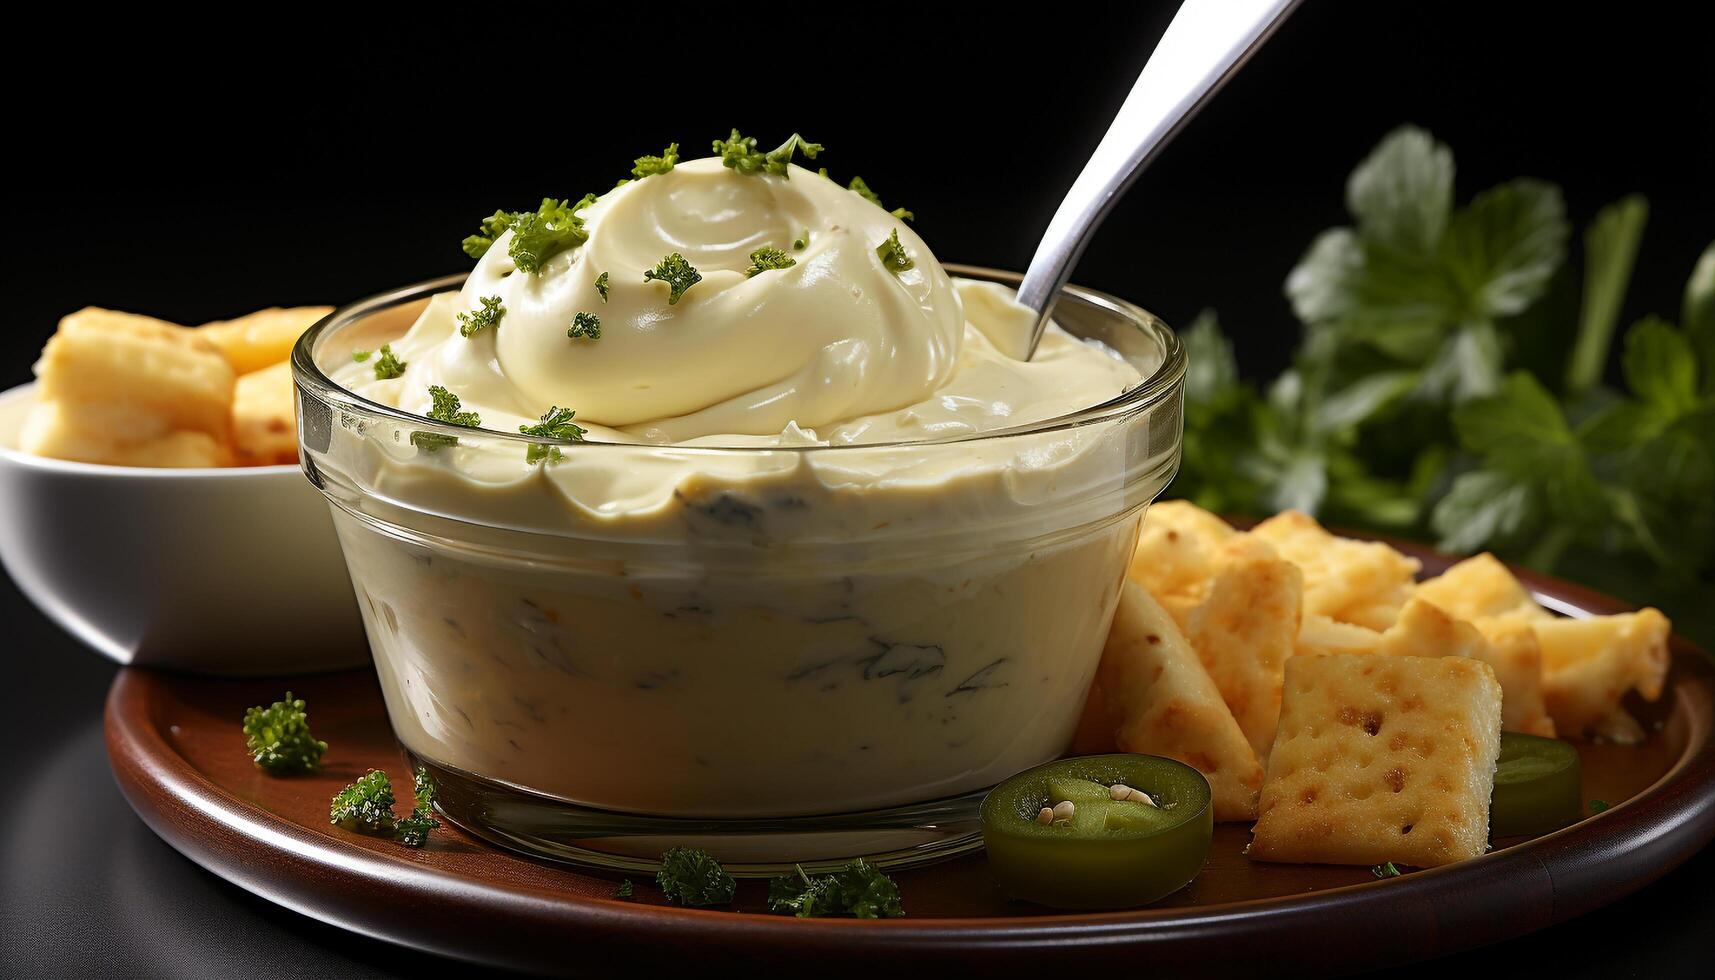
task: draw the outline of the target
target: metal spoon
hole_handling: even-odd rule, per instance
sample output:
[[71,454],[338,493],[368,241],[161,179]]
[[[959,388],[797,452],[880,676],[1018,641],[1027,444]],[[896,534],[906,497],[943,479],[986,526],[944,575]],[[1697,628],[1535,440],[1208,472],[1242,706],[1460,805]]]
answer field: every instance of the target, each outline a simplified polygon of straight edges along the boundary
[[1050,222],[1026,272],[1016,300],[1036,313],[1024,358],[1033,357],[1054,302],[1096,228],[1139,173],[1182,126],[1270,35],[1301,0],[1185,0],[1161,39],[1115,119]]

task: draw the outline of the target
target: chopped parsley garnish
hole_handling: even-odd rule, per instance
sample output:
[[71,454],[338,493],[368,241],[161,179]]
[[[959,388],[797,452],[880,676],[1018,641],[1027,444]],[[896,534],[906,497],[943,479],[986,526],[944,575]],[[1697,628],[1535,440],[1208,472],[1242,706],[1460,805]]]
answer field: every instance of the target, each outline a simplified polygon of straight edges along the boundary
[[668,900],[686,906],[699,907],[731,904],[736,891],[736,881],[708,852],[701,849],[681,846],[669,849],[661,856],[661,867],[655,879]]
[[242,724],[247,750],[258,768],[275,775],[311,773],[317,769],[328,744],[314,738],[308,728],[305,702],[287,692],[283,700],[277,701],[266,707],[257,706],[246,709]]
[[[462,411],[460,399],[443,386],[432,385],[428,388],[432,401],[432,406],[426,416],[431,419],[462,427],[473,428],[481,425],[478,413]],[[424,452],[433,453],[457,444],[458,437],[441,433],[417,431],[411,433],[410,442]]]
[[669,145],[660,156],[643,156],[636,158],[631,172],[633,177],[638,179],[671,172],[679,160],[679,144],[675,142]]
[[480,416],[473,412],[461,411],[461,402],[458,396],[442,386],[432,385],[428,388],[432,401],[432,406],[427,414],[428,418],[457,426],[474,428],[480,425]]
[[808,159],[815,159],[823,148],[822,144],[809,142],[797,133],[793,133],[781,146],[765,153],[757,150],[757,140],[753,137],[743,137],[735,127],[727,140],[713,140],[713,151],[721,156],[723,166],[748,175],[762,173],[775,174],[789,179],[789,165],[795,153],[800,152]]
[[582,244],[589,238],[578,212],[596,201],[596,194],[587,194],[575,203],[549,198],[544,199],[536,212],[518,214],[512,224],[513,236],[507,251],[520,271],[535,274],[553,256]]
[[888,270],[896,274],[914,268],[914,262],[909,256],[899,239],[896,228],[886,240],[876,247],[876,254],[880,257],[883,264]]
[[334,795],[330,805],[330,822],[362,833],[373,834],[391,834],[397,825],[393,810],[395,799],[389,779],[383,771],[371,769],[363,776]]
[[802,250],[807,247],[809,238],[809,232],[806,228],[801,234],[801,236],[795,239],[792,246],[794,250]]
[[1607,801],[1599,799],[1591,799],[1588,804],[1589,808],[1592,813],[1600,813],[1611,807]]
[[330,805],[330,822],[363,834],[393,837],[406,846],[422,847],[429,831],[441,825],[432,815],[433,787],[425,770],[419,767],[416,776],[416,807],[410,815],[400,820],[394,813],[395,798],[391,784],[385,772],[373,769],[334,795]]
[[389,344],[384,344],[379,350],[379,355],[373,367],[374,376],[376,380],[385,380],[398,378],[403,375],[407,366],[407,362],[400,360],[392,351]]
[[634,887],[633,882],[629,879],[623,879],[616,888],[615,897],[621,899],[630,899],[634,897]]
[[1371,868],[1372,874],[1378,878],[1388,878],[1401,876],[1402,872],[1397,868],[1393,862],[1390,861],[1383,864]]
[[365,350],[354,350],[352,356],[355,363],[364,363],[371,357],[373,352]]
[[567,336],[573,339],[583,337],[594,340],[599,340],[601,336],[601,324],[600,317],[593,313],[580,311],[574,315],[573,322],[568,329]]
[[867,919],[900,917],[904,915],[897,886],[888,876],[861,858],[850,862],[838,872],[812,877],[798,866],[795,873],[774,877],[769,884],[768,904],[771,911],[803,918],[836,915],[849,915]]
[[482,257],[498,237],[512,226],[518,217],[518,213],[497,210],[494,214],[482,220],[479,233],[468,237],[463,240],[462,246],[465,253],[473,259]]
[[609,293],[609,272],[602,272],[595,280],[594,285],[604,304],[608,301]]
[[498,325],[506,311],[499,296],[480,297],[480,310],[457,313],[460,335],[468,338],[485,329]]
[[398,821],[397,835],[400,843],[412,847],[421,847],[426,841],[428,833],[441,825],[433,814],[435,789],[432,779],[424,767],[418,766],[414,775],[414,795],[415,807],[411,815]]
[[680,253],[674,252],[664,257],[655,269],[644,271],[644,282],[657,281],[666,282],[670,286],[669,305],[675,305],[689,288],[701,281],[702,275]]
[[789,268],[796,265],[796,260],[788,256],[784,250],[771,247],[762,247],[750,253],[751,266],[746,271],[747,278],[754,277],[762,272]]
[[[572,421],[576,414],[573,410],[556,407],[551,408],[540,417],[540,423],[520,427],[520,432],[525,435],[573,441],[582,441],[586,430]],[[563,458],[560,448],[551,444],[533,443],[527,449],[526,460],[529,465],[545,460],[556,462]]]
[[[858,176],[854,176],[848,184],[848,189],[858,194],[878,207],[887,210],[878,195]],[[913,212],[903,208],[897,208],[890,211],[890,215],[903,220],[914,221],[915,216]]]

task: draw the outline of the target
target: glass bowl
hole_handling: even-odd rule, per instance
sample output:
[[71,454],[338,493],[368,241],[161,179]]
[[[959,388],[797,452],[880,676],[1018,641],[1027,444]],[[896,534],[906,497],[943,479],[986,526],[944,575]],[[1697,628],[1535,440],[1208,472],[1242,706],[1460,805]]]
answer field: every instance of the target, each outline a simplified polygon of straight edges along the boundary
[[[1135,364],[1145,380],[1109,401],[1055,420],[968,436],[903,443],[776,448],[560,443],[510,433],[448,426],[365,399],[331,382],[324,368],[403,333],[433,295],[460,287],[450,276],[347,305],[304,336],[294,352],[303,470],[329,501],[397,738],[437,779],[443,814],[485,839],[545,856],[618,869],[645,870],[667,845],[702,845],[742,873],[822,866],[860,855],[893,866],[941,857],[979,844],[977,806],[988,787],[1066,751],[1103,646],[1144,509],[1179,465],[1185,352],[1170,329],[1141,308],[1074,286],[1059,300],[1055,320],[1075,335],[1101,341]],[[1013,274],[949,265],[953,275],[1017,285]]]

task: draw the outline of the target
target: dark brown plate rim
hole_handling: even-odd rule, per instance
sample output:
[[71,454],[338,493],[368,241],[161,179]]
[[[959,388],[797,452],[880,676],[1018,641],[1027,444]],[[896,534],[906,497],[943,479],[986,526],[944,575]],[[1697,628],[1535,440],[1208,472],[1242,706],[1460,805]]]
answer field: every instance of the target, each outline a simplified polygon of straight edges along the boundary
[[[1715,838],[1715,660],[1678,635],[1671,640],[1676,681],[1668,688],[1688,722],[1685,751],[1663,776],[1633,798],[1561,831],[1466,862],[1397,878],[1294,895],[1214,905],[1095,913],[891,920],[811,919],[650,905],[474,881],[312,833],[218,787],[175,751],[153,720],[151,706],[169,678],[149,671],[122,670],[110,691],[105,710],[105,740],[118,784],[134,809],[159,836],[206,869],[273,902],[357,933],[470,961],[557,972],[588,964],[587,954],[643,963],[692,950],[731,963],[781,963],[815,956],[819,962],[965,967],[1002,954],[1008,967],[1064,965],[1067,948],[1078,949],[1078,964],[1136,962],[1144,954],[1152,966],[1207,969],[1266,957],[1271,969],[1397,964],[1491,943],[1577,917],[1641,888],[1690,857]],[[1616,600],[1549,576],[1514,569],[1551,609],[1604,615],[1631,608]],[[350,877],[351,887],[330,891],[310,884],[333,869]],[[1432,570],[1452,560],[1406,544]],[[440,929],[423,928],[424,903],[434,904]],[[249,853],[234,853],[233,839],[253,842]]]

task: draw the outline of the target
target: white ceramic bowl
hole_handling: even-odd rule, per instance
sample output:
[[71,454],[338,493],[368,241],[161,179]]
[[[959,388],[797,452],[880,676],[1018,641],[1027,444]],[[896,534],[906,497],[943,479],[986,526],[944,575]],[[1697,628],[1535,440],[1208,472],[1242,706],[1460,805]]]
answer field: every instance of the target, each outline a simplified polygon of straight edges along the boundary
[[176,668],[211,674],[246,675],[301,673],[367,664],[370,659],[351,586],[325,502],[296,466],[213,469],[154,469],[76,463],[27,455],[16,449],[20,426],[34,399],[34,384],[0,393],[0,561],[21,591],[54,621],[110,659],[127,664]]

